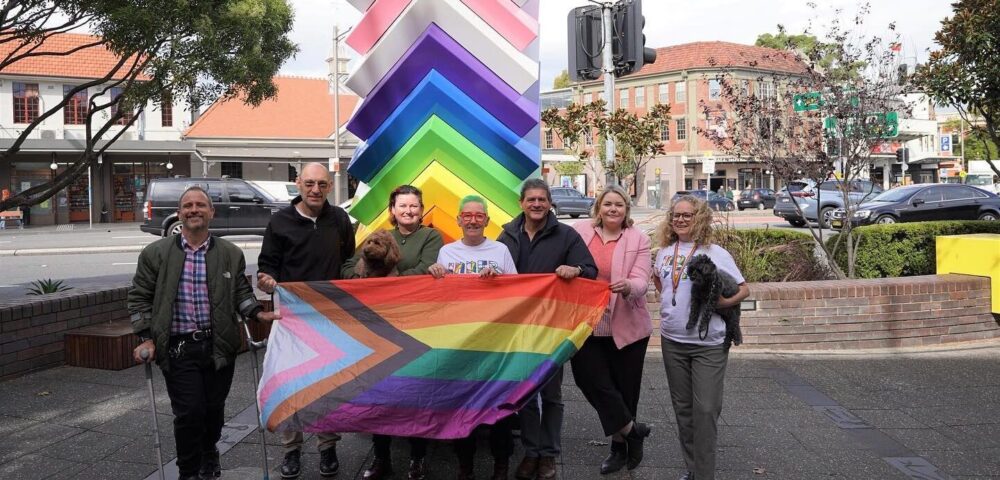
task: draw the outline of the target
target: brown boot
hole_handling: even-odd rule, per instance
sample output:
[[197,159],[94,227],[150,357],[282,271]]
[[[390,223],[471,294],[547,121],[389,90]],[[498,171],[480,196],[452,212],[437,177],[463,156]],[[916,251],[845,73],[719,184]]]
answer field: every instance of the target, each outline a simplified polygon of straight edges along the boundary
[[530,457],[526,456],[520,463],[515,472],[515,478],[519,480],[534,480],[538,469],[539,458],[535,457]]
[[550,480],[556,478],[556,463],[554,457],[540,457],[538,463],[537,475],[539,480]]
[[508,480],[509,470],[509,459],[505,458],[501,459],[495,459],[493,473],[490,480]]

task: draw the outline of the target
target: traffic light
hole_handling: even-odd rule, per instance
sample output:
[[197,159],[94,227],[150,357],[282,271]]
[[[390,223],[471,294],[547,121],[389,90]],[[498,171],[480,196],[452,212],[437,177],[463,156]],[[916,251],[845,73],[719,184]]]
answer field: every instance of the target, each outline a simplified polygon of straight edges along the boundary
[[899,147],[895,153],[897,162],[906,164],[909,160],[909,152],[908,148],[904,147]]
[[656,59],[656,50],[645,47],[646,38],[643,32],[645,21],[642,11],[642,0],[623,0],[616,5],[613,15],[613,49],[615,61],[616,76],[620,77],[637,72],[646,64],[654,63]]
[[602,11],[600,6],[586,6],[572,9],[568,16],[568,71],[571,79],[576,82],[588,80],[595,80],[600,77],[602,66]]

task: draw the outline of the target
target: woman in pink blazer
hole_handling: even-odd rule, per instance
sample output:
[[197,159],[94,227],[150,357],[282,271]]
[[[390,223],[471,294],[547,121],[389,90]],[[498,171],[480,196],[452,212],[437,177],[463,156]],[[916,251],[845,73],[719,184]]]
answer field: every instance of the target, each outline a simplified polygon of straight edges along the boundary
[[622,188],[613,186],[601,192],[596,199],[591,220],[578,222],[573,226],[587,245],[598,267],[598,279],[608,282],[613,295],[605,315],[571,361],[575,382],[598,414],[605,434],[612,437],[611,454],[601,463],[600,474],[608,474],[626,467],[632,471],[642,460],[644,439],[650,434],[650,427],[636,420],[642,374],[647,346],[652,331],[650,315],[646,307],[646,294],[651,271],[650,238],[632,224],[629,198]]

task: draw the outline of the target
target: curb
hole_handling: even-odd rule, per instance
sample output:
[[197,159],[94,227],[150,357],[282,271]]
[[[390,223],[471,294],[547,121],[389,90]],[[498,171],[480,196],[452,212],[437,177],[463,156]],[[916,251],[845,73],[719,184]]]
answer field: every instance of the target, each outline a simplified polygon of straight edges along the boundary
[[[66,255],[86,253],[120,253],[141,252],[147,245],[127,245],[125,246],[84,247],[49,248],[39,249],[24,249],[0,250],[0,257],[27,256],[58,255]],[[262,242],[234,242],[235,245],[244,250],[249,249],[257,249],[261,248]]]

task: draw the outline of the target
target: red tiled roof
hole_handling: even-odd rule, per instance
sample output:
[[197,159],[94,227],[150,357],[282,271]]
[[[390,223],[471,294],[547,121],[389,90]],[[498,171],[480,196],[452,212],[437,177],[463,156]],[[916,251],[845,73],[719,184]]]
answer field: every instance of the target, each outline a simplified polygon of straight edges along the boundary
[[747,68],[772,72],[796,74],[805,74],[808,68],[793,52],[749,45],[718,41],[705,41],[658,48],[655,63],[645,65],[637,72],[629,76],[634,77],[687,70],[700,69]]
[[[104,77],[119,61],[120,57],[101,44],[84,48],[67,55],[52,55],[32,56],[17,60],[3,69],[0,74],[7,75],[85,79],[96,79]],[[100,40],[100,37],[86,34],[63,33],[50,35],[33,53],[53,53],[66,52]],[[4,58],[23,43],[16,41],[0,43],[0,58]],[[130,64],[126,64],[119,75],[112,77],[116,79],[123,78]],[[30,46],[22,50],[27,50]]]
[[[333,112],[333,98],[329,91],[329,84],[327,79],[277,76],[273,79],[279,90],[274,98],[263,102],[256,108],[245,104],[241,98],[215,102],[187,131],[185,137],[208,138],[271,138],[326,139],[331,137],[334,131]],[[358,96],[340,94],[340,118],[341,126],[347,123],[358,101]]]

